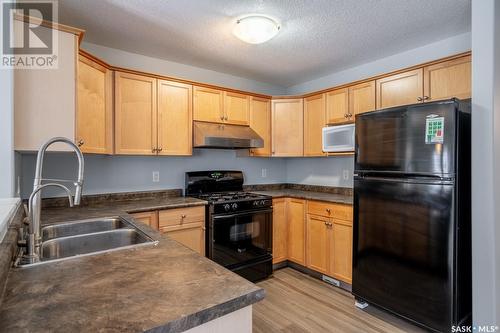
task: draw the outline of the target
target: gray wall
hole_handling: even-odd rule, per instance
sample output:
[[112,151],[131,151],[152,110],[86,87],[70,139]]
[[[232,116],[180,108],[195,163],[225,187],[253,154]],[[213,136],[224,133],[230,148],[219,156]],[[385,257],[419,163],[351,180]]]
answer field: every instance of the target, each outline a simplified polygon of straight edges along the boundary
[[[297,158],[286,160],[286,166],[287,182],[291,183],[315,185],[320,185],[340,187],[353,187],[352,177],[353,175],[354,161],[353,157],[320,157],[318,158]],[[343,177],[347,176],[347,180]]]
[[411,66],[421,63],[434,60],[459,53],[471,50],[471,33],[466,33],[397,54],[352,68],[329,74],[323,77],[317,79],[292,86],[287,88],[287,94],[298,94],[311,92],[351,82]]
[[[353,157],[305,158],[290,159],[280,158],[260,158],[238,157],[234,151],[220,150],[194,150],[194,157],[165,157],[85,155],[85,183],[84,194],[179,188],[184,188],[184,172],[188,171],[218,169],[243,170],[246,184],[283,183],[288,182],[301,184],[324,185],[343,187],[352,187]],[[76,158],[70,153],[47,153],[44,165],[44,177],[53,178],[74,179],[77,167]],[[36,159],[36,155],[32,153],[22,153],[21,158],[21,171],[22,177],[21,190],[23,199],[28,197],[32,190]],[[152,182],[152,171],[160,171],[160,182]],[[45,196],[61,195],[61,192],[46,190]],[[345,169],[349,179],[343,179],[343,170]],[[262,177],[262,169],[265,169],[266,177]]]
[[472,66],[473,83],[472,108],[472,230],[473,286],[473,320],[475,325],[500,325],[500,181],[499,171],[500,167],[500,2],[493,0],[483,0],[481,1],[472,1]]
[[284,87],[248,79],[210,70],[146,56],[94,44],[83,42],[81,48],[100,58],[112,65],[122,67],[174,77],[227,87],[259,93],[275,95],[281,95],[286,93],[286,88]]
[[[272,183],[281,183],[286,182],[286,161],[282,159],[237,157],[235,151],[223,150],[194,150],[193,157],[162,157],[85,155],[85,177],[84,194],[90,194],[112,192],[121,192],[160,189],[184,188],[184,172],[188,171],[218,169],[242,170],[247,184]],[[44,178],[54,178],[75,179],[77,167],[76,157],[70,153],[47,153],[44,165]],[[32,153],[22,154],[22,197],[26,198],[31,193],[36,161],[36,155]],[[152,171],[159,171],[160,177],[160,182],[152,182]],[[59,195],[58,192],[46,191],[45,196]],[[266,169],[266,177],[262,177],[262,169]]]
[[15,173],[14,169],[13,130],[14,127],[13,122],[13,69],[0,69],[0,144],[0,198],[14,197],[14,183]]

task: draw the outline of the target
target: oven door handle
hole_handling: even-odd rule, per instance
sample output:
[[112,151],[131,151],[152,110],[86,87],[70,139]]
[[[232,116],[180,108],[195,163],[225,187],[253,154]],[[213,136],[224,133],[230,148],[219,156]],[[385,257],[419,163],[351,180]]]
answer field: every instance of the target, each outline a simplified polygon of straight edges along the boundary
[[244,216],[247,215],[261,214],[264,213],[264,214],[273,212],[272,208],[270,209],[260,210],[248,211],[234,214],[226,215],[221,215],[213,216],[213,218],[214,220],[231,218]]

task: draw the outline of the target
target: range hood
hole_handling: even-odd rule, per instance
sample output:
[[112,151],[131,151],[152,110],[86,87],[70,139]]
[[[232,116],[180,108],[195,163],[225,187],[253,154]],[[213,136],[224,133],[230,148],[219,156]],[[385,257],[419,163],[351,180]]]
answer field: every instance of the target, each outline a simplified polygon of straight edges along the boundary
[[195,121],[193,124],[193,148],[208,148],[231,149],[262,148],[264,145],[263,139],[253,130],[248,126],[221,124],[199,122]]

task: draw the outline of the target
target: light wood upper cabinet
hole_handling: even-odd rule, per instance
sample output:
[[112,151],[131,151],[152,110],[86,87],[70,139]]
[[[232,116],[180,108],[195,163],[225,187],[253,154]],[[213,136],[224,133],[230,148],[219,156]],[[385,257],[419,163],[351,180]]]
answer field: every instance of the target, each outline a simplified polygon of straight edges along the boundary
[[[75,124],[76,120],[77,96],[78,36],[72,33],[58,30],[54,32],[58,34],[58,67],[50,70],[32,69],[14,69],[13,91],[14,97],[14,149],[21,151],[36,151],[49,139],[59,136],[76,139]],[[71,147],[62,143],[57,143],[49,146],[49,151],[72,151]],[[52,34],[51,28],[41,26],[37,28],[45,33]],[[7,72],[1,71],[0,75],[5,76]],[[1,113],[8,112],[3,107]],[[2,85],[3,90],[8,89]],[[28,23],[24,23],[27,29]]]
[[336,124],[348,122],[350,120],[349,113],[349,88],[344,88],[331,91],[326,94],[326,124]]
[[162,80],[158,80],[158,155],[192,155],[192,86],[186,84]]
[[273,264],[285,261],[288,257],[288,246],[287,248],[288,238],[287,207],[286,198],[278,198],[273,200]]
[[330,254],[328,250],[330,219],[326,217],[319,216],[308,214],[307,217],[306,227],[307,227],[306,233],[307,237],[306,245],[307,267],[316,271],[327,274]]
[[467,56],[424,67],[423,71],[424,79],[424,92],[423,101],[433,101],[447,99],[454,97],[463,99],[471,97],[471,56]]
[[151,211],[147,212],[143,212],[130,214],[134,217],[133,218],[147,225],[156,230],[160,229],[159,228],[158,223],[158,212],[156,211]]
[[224,109],[223,105],[224,99],[224,92],[220,90],[209,88],[194,86],[193,91],[194,97],[193,114],[194,120],[199,121],[214,122],[218,123],[223,122],[224,118]]
[[250,97],[250,126],[264,141],[264,147],[260,148],[250,149],[250,156],[271,156],[271,105],[270,100],[260,98],[256,97]]
[[349,98],[349,110],[348,114],[350,118],[350,120],[354,120],[355,115],[375,110],[376,105],[375,100],[375,81],[370,81],[368,82],[362,83],[351,86],[348,88]]
[[423,89],[423,69],[419,69],[413,70],[390,76],[380,79],[376,81],[377,97],[377,109],[381,109],[403,105],[418,103],[422,101]]
[[279,99],[272,101],[272,156],[303,156],[303,99]]
[[229,92],[224,92],[224,122],[227,123],[237,125],[249,125],[250,111],[250,97],[247,95],[237,93]]
[[353,236],[352,229],[352,221],[347,221],[332,219],[331,231],[329,237],[329,251],[330,255],[329,270],[328,274],[338,279],[348,283],[352,283],[352,240]]
[[80,55],[78,66],[78,104],[76,120],[76,142],[83,153],[109,154],[113,154],[113,133],[112,76],[112,71],[101,65],[87,58]]
[[326,109],[325,94],[321,94],[313,96],[304,99],[304,156],[324,156],[327,154],[322,151],[322,128],[326,126],[326,119],[325,121]]
[[305,200],[290,198],[287,201],[287,211],[288,233],[288,260],[292,261],[305,266],[305,238],[306,234],[305,225]]
[[157,144],[157,86],[156,79],[150,77],[120,72],[115,72],[115,150],[116,154],[120,154],[155,155]]

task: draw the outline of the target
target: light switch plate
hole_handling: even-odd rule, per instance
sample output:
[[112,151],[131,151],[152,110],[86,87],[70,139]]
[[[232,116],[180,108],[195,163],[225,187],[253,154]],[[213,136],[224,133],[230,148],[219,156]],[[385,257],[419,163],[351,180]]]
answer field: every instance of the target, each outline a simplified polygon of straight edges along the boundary
[[159,171],[153,171],[152,176],[152,181],[155,182],[159,182],[160,180]]

